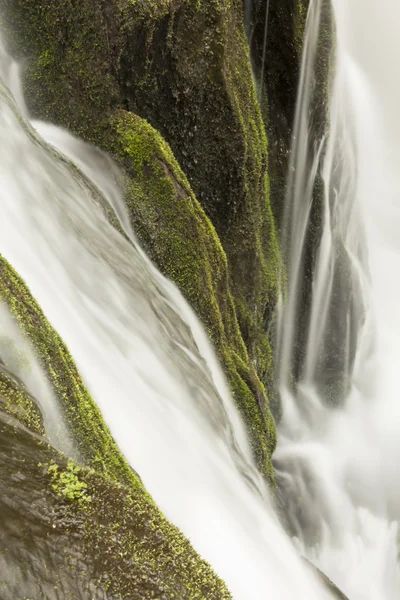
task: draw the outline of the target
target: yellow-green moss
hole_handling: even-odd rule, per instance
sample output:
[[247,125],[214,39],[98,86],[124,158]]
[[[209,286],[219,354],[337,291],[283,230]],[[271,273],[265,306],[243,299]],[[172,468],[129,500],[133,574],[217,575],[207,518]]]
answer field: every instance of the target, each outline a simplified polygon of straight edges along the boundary
[[[48,597],[48,581],[57,590],[56,594],[63,598],[89,597],[98,599],[106,596],[123,600],[154,600],[161,597],[170,600],[229,600],[231,597],[225,585],[179,531],[165,519],[141,484],[129,489],[94,471],[79,467],[59,454],[43,440],[12,424],[0,411],[0,508],[1,512],[0,533],[5,552],[1,556],[8,568],[3,569],[0,578],[0,588],[9,592],[6,597],[32,597],[33,588],[37,597]],[[16,586],[13,569],[22,570],[24,577],[19,578]]]
[[30,394],[22,382],[10,373],[4,365],[0,361],[0,409],[19,420],[26,428],[39,435],[44,435],[44,430],[42,416],[34,398]]
[[69,460],[65,469],[61,470],[53,460],[47,469],[47,473],[51,476],[52,482],[52,488],[59,497],[71,500],[78,501],[80,504],[91,501],[91,496],[87,494],[87,484],[79,478],[79,475],[82,470],[78,465],[74,464],[72,460]]
[[[122,488],[114,488],[110,494],[103,482],[95,473],[87,476],[86,481],[92,501],[83,508],[89,524],[85,532],[88,545],[97,545],[101,555],[103,573],[100,582],[106,585],[109,593],[119,593],[124,598],[154,598],[151,594],[146,595],[146,581],[150,579],[163,590],[164,596],[170,600],[180,600],[184,598],[192,600],[223,600],[231,598],[226,586],[215,574],[208,564],[198,556],[187,539],[163,517],[148,494],[143,490],[132,493]],[[113,519],[105,533],[101,524],[110,518],[111,514]],[[136,595],[132,596],[131,587],[137,587]]]
[[[216,349],[226,374],[237,406],[246,424],[259,469],[272,479],[270,460],[276,441],[275,426],[265,398],[265,390],[247,353],[236,318],[236,312],[229,285],[227,259],[213,225],[198,202],[185,176],[164,139],[144,120],[125,111],[118,111],[111,120],[116,142],[114,152],[123,158],[127,169],[131,176],[127,188],[127,204],[133,226],[147,252],[163,273],[173,279],[199,315]],[[271,370],[272,357],[268,339],[265,333],[262,357],[264,371]]]
[[0,300],[6,304],[23,334],[27,337],[37,354],[41,365],[48,377],[58,397],[72,434],[76,441],[80,454],[86,463],[118,480],[135,485],[137,479],[121,454],[102,418],[101,414],[84,384],[68,350],[56,331],[52,328],[24,282],[4,258],[0,254]]

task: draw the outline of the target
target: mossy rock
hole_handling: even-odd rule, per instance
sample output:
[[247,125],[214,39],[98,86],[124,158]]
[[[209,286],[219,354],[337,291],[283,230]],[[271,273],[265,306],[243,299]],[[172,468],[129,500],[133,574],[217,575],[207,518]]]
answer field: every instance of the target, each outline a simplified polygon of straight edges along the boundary
[[[266,398],[265,390],[250,359],[239,328],[229,282],[227,259],[214,227],[195,197],[187,179],[177,163],[169,146],[156,130],[145,121],[129,112],[120,110],[113,114],[111,121],[115,143],[114,153],[122,157],[127,171],[130,175],[127,188],[127,204],[133,226],[148,254],[162,272],[170,276],[196,310],[204,325],[221,361],[237,405],[248,428],[253,449],[260,470],[273,480],[270,458],[276,443],[276,431]],[[265,372],[272,368],[272,357],[268,344],[263,357]]]
[[[25,88],[28,104],[34,116],[60,124],[112,154],[125,165],[127,176],[127,204],[136,233],[147,252],[163,273],[174,281],[199,315],[223,364],[237,404],[245,419],[260,471],[272,475],[270,458],[275,446],[275,429],[264,386],[272,387],[272,356],[268,328],[276,299],[279,256],[274,224],[268,197],[267,142],[253,84],[240,3],[224,0],[144,2],[83,0],[78,6],[67,0],[59,2],[24,0],[6,1],[2,5],[3,25],[11,31],[10,48],[14,55],[25,59]],[[239,375],[233,353],[241,358],[241,371]],[[174,157],[171,147],[185,170],[186,178]],[[170,147],[151,125],[155,126],[169,143]]]
[[[99,470],[83,468],[56,451],[47,442],[38,404],[21,381],[0,362],[0,505],[2,517],[0,528],[0,595],[5,600],[17,597],[102,599],[114,597],[141,600],[161,598],[176,599],[231,599],[225,585],[199,556],[178,529],[166,520],[138,478],[123,476],[116,470],[114,461],[108,467],[106,457],[103,465],[91,460]],[[50,335],[62,346],[62,342],[48,324],[23,283],[5,260],[1,259],[0,296],[4,302],[10,291],[18,284],[19,298],[13,309],[24,313],[19,318],[20,327],[27,334],[33,319],[41,341]],[[66,371],[48,337],[46,341],[52,353],[49,359],[53,369]],[[104,444],[104,452],[114,451],[114,459],[118,450]],[[29,315],[20,309],[22,300]],[[117,480],[125,479],[130,487],[123,485]],[[70,402],[76,402],[76,396],[71,392]],[[41,347],[38,341],[32,341],[37,348]],[[95,438],[100,436],[94,429]]]
[[22,598],[104,600],[108,598],[147,600],[164,598],[221,600],[231,598],[224,584],[214,573],[207,563],[201,559],[181,533],[163,517],[148,494],[140,484],[129,489],[100,474],[79,467],[59,454],[40,437],[32,435],[0,410],[0,508],[2,516],[0,527],[1,552],[0,557],[0,595],[3,600]]
[[167,140],[186,175],[196,196],[214,225],[228,259],[228,272],[240,328],[250,359],[256,363],[259,347],[265,345],[265,335],[276,302],[279,253],[269,198],[267,140],[254,86],[243,22],[242,1],[214,0],[201,0],[181,3],[170,3],[173,7],[165,16],[154,21],[151,26],[135,25],[133,8],[129,27],[125,27],[119,73],[122,100],[128,109],[146,118]]
[[[60,403],[65,418],[83,461],[88,465],[128,485],[136,485],[137,478],[126,462],[110,433],[99,410],[90,395],[82,380],[75,364],[67,348],[57,333],[49,323],[24,282],[7,261],[0,254],[0,300],[8,307],[16,324],[35,350],[40,363],[52,386]],[[6,400],[24,409],[23,404],[10,396]],[[29,410],[25,419],[37,421],[36,416],[29,417]]]
[[41,436],[45,434],[43,421],[43,417],[37,402],[30,393],[22,381],[13,374],[9,370],[0,359],[0,410],[15,419],[30,431]]

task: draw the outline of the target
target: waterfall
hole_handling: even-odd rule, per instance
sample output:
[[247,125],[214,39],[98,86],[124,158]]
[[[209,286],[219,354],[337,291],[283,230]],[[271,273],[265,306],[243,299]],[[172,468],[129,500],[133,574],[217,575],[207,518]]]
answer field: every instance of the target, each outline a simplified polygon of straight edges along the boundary
[[[67,344],[90,391],[123,453],[167,518],[178,527],[227,584],[236,600],[294,599],[320,600],[331,597],[299,555],[306,557],[332,579],[351,600],[396,600],[400,592],[399,541],[400,485],[397,473],[400,420],[397,374],[400,355],[400,289],[397,273],[400,257],[398,193],[400,154],[400,89],[395,68],[400,49],[397,32],[400,15],[398,0],[384,0],[378,12],[375,0],[332,0],[334,50],[330,59],[332,78],[321,72],[321,40],[325,35],[327,0],[310,0],[305,36],[282,227],[282,246],[286,261],[277,325],[277,378],[282,410],[275,459],[280,510],[286,533],[276,514],[266,486],[254,464],[246,433],[204,329],[176,287],[159,273],[138,244],[121,195],[122,174],[109,156],[48,123],[31,121],[23,96],[19,67],[0,46],[0,251],[25,280],[49,320]],[[67,429],[60,407],[28,345],[0,306],[2,356],[32,394],[39,399],[47,435],[56,447],[74,458],[73,435]],[[33,367],[30,373],[20,372],[9,337]],[[321,126],[321,93],[328,108],[326,126]],[[262,70],[265,65],[266,28]],[[244,2],[250,15],[251,0]]]
[[[396,273],[400,262],[399,160],[400,118],[400,82],[393,62],[400,54],[398,31],[400,7],[396,0],[385,0],[378,8],[374,0],[333,0],[335,52],[331,59],[335,71],[330,90],[328,125],[324,135],[313,136],[312,96],[318,60],[318,31],[325,6],[316,0],[310,2],[287,194],[283,246],[287,254],[288,286],[286,297],[281,298],[278,334],[279,390],[283,407],[275,458],[281,501],[289,530],[300,551],[321,568],[351,600],[394,600],[400,593],[400,570],[398,558],[400,489],[396,473],[399,450],[400,415],[397,377],[400,354],[399,284]],[[310,215],[319,199],[322,203],[321,229],[313,258],[309,305],[304,305],[304,281],[310,257],[306,255]],[[337,286],[337,275],[345,269],[346,286]],[[334,376],[327,382],[326,365],[335,364]],[[334,382],[343,384],[336,396],[331,394]],[[309,313],[305,323],[299,326],[305,310]],[[319,195],[315,195],[318,176],[321,182]],[[339,349],[339,361],[333,350]]]
[[[168,519],[179,527],[197,550],[226,582],[236,600],[262,600],[269,596],[287,600],[297,597],[320,600],[329,597],[311,571],[304,565],[274,514],[266,487],[254,466],[245,431],[206,335],[196,317],[174,285],[161,276],[142,251],[131,229],[118,186],[119,171],[105,154],[90,147],[59,128],[27,120],[16,67],[3,51],[0,56],[2,80],[0,84],[0,127],[2,138],[0,153],[0,251],[25,280],[49,320],[69,347],[83,378],[127,460],[140,475],[144,484]],[[109,218],[112,211],[119,217],[120,232],[111,225]],[[6,84],[15,92],[15,100]]]

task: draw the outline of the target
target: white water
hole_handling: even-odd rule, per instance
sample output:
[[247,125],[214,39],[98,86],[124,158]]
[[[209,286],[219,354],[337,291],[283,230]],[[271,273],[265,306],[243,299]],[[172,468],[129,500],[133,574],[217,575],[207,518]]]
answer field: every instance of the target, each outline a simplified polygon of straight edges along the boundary
[[[290,600],[294,597],[320,600],[329,597],[302,563],[274,515],[265,486],[254,467],[244,429],[204,332],[193,313],[174,286],[160,275],[140,250],[131,232],[118,190],[110,181],[119,174],[112,167],[109,180],[103,173],[109,159],[59,129],[46,125],[34,123],[40,133],[81,167],[86,176],[49,148],[23,120],[11,98],[0,82],[0,250],[25,280],[47,316],[69,347],[85,381],[123,452],[168,518],[180,527],[196,548],[213,566],[238,600],[260,600],[269,597]],[[108,223],[105,198],[112,204],[132,242],[128,241]],[[22,109],[26,110],[13,74],[17,72],[3,53],[2,74],[13,87]]]
[[41,411],[48,439],[53,446],[60,451],[64,451],[69,456],[78,460],[79,456],[66,428],[62,412],[51,388],[29,343],[23,336],[5,305],[0,304],[0,356],[10,373],[22,381],[33,396]]
[[[331,97],[329,138],[322,170],[326,193],[325,224],[314,276],[313,305],[306,356],[296,398],[290,390],[288,375],[296,314],[296,269],[292,278],[286,311],[281,310],[281,354],[286,362],[281,365],[280,378],[283,413],[276,458],[289,521],[300,550],[321,567],[351,600],[393,600],[400,597],[399,545],[400,489],[397,460],[400,455],[400,412],[399,391],[400,337],[400,80],[397,64],[400,58],[400,3],[396,0],[333,0],[337,28],[336,73]],[[316,373],[332,286],[331,270],[335,260],[334,243],[335,235],[343,240],[352,266],[354,290],[357,296],[359,333],[354,368],[350,368],[351,390],[342,410],[327,409],[317,392]],[[292,261],[298,260],[302,233],[308,217],[304,213],[294,221],[297,230],[292,240]],[[303,119],[303,131],[296,143],[300,155],[308,130],[306,106],[297,119]],[[292,186],[298,202],[311,197],[302,195],[303,184]]]
[[[291,289],[281,326],[281,393],[284,408],[276,460],[286,496],[287,515],[299,550],[324,570],[352,600],[393,600],[399,598],[398,523],[400,516],[400,483],[396,461],[400,453],[400,405],[397,392],[400,357],[400,235],[400,169],[400,81],[395,70],[400,53],[397,31],[400,20],[400,7],[396,0],[386,0],[377,7],[377,0],[334,0],[337,27],[336,76],[332,90],[330,135],[313,148],[307,120],[319,18],[319,1],[313,1],[306,44],[289,190],[297,213],[287,223],[293,255]],[[111,180],[120,176],[107,157],[48,124],[33,123],[40,134],[78,165],[99,191],[89,188],[87,179],[60,159],[55,158],[18,121],[15,110],[0,92],[0,250],[26,280],[48,317],[68,345],[85,380],[124,453],[168,518],[179,526],[224,579],[238,600],[319,598],[326,596],[300,562],[275,518],[264,487],[253,466],[244,430],[202,328],[174,286],[158,274],[137,245],[128,242],[108,224],[100,191],[115,210],[128,236],[134,240],[118,189]],[[357,316],[360,327],[355,365],[347,364],[352,387],[343,409],[327,409],[318,394],[316,382],[318,355],[323,344],[330,296],[333,291],[334,248],[338,236],[345,242],[359,299]],[[301,273],[301,253],[310,206],[311,190],[323,147],[325,151],[322,169],[326,195],[325,226],[315,271],[312,310],[306,353],[297,399],[290,390],[288,376],[297,306],[296,275]],[[25,114],[17,66],[2,56],[2,72]],[[303,148],[312,149],[312,158],[303,155]],[[247,486],[243,473],[254,485]]]

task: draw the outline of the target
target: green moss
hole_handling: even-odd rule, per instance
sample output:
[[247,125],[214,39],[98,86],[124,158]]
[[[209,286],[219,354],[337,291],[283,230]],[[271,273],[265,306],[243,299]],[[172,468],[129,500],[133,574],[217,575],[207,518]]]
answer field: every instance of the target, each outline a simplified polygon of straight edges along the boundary
[[14,417],[28,429],[33,432],[39,435],[44,435],[44,427],[41,413],[35,399],[30,394],[22,382],[8,371],[6,367],[0,362],[0,404],[1,410]]
[[[125,111],[118,111],[111,120],[116,142],[114,152],[123,158],[127,170],[131,175],[127,188],[127,204],[133,226],[146,251],[162,272],[173,279],[199,315],[217,351],[231,387],[235,401],[247,426],[257,463],[263,473],[271,475],[270,458],[275,445],[275,427],[265,399],[265,391],[250,360],[239,329],[236,312],[229,285],[227,259],[213,225],[196,199],[186,178],[165,141],[146,121]],[[270,370],[272,359],[269,343],[265,336],[262,356],[264,371]]]
[[0,254],[0,300],[6,304],[20,329],[27,338],[36,352],[41,365],[56,393],[67,421],[74,436],[80,453],[86,463],[100,471],[128,484],[136,484],[137,479],[122,456],[103,420],[102,416],[84,384],[69,352],[62,340],[49,323],[24,282],[4,258]]
[[81,504],[87,502],[91,502],[91,497],[87,493],[87,484],[83,481],[79,479],[79,474],[82,469],[69,460],[65,469],[61,471],[59,467],[53,460],[46,472],[51,476],[52,482],[52,488],[59,497],[73,501],[77,501]]
[[269,460],[276,446],[276,431],[275,424],[268,406],[264,404],[265,391],[256,374],[255,369],[250,367],[235,353],[231,351],[226,358],[228,377],[231,384],[231,390],[246,424],[256,460],[260,469],[267,477],[270,483],[274,486],[273,468]]
[[[2,516],[0,523],[0,536],[7,551],[2,554],[3,566],[0,581],[1,591],[7,590],[6,597],[32,597],[33,588],[37,597],[48,597],[48,581],[60,597],[73,599],[81,595],[95,599],[109,597],[130,600],[153,600],[160,598],[183,600],[227,600],[231,597],[225,585],[178,530],[165,519],[141,484],[129,489],[91,470],[80,468],[60,455],[43,440],[28,434],[24,429],[11,425],[0,411],[0,508]],[[14,576],[20,570],[24,573],[23,578]]]

